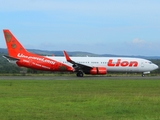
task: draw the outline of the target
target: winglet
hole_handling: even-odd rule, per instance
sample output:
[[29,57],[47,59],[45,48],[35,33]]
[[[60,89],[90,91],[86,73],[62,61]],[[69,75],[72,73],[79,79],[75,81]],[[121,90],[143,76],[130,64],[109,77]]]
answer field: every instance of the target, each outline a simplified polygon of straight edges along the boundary
[[68,62],[72,62],[72,61],[66,51],[63,51],[65,57]]

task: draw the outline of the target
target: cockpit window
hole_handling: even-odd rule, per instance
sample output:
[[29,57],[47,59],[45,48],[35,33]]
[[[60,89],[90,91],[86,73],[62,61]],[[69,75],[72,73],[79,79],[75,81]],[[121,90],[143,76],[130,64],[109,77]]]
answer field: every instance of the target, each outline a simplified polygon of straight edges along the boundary
[[152,64],[152,62],[149,62],[149,64]]

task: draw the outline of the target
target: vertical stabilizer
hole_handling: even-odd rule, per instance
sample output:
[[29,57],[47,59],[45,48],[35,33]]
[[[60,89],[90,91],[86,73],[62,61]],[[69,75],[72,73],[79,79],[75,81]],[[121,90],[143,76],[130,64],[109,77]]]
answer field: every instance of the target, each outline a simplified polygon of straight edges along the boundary
[[3,30],[6,43],[9,56],[13,57],[17,57],[17,54],[20,53],[25,53],[28,51],[26,50],[25,49],[13,35],[10,31],[6,29],[7,30]]

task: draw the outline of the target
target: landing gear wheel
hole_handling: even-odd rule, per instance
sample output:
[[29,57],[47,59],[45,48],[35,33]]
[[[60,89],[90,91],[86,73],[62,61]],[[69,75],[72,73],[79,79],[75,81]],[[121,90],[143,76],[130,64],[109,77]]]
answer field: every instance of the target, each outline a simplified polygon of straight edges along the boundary
[[76,77],[83,77],[83,72],[82,71],[78,71],[76,75],[78,76]]
[[142,72],[142,77],[144,77],[145,76]]

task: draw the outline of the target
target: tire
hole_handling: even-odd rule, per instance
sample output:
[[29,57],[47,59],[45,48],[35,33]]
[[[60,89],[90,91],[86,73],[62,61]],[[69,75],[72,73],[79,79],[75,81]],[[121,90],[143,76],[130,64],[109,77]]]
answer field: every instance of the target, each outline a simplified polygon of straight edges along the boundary
[[83,72],[82,71],[78,71],[76,75],[78,76],[76,77],[83,77]]

